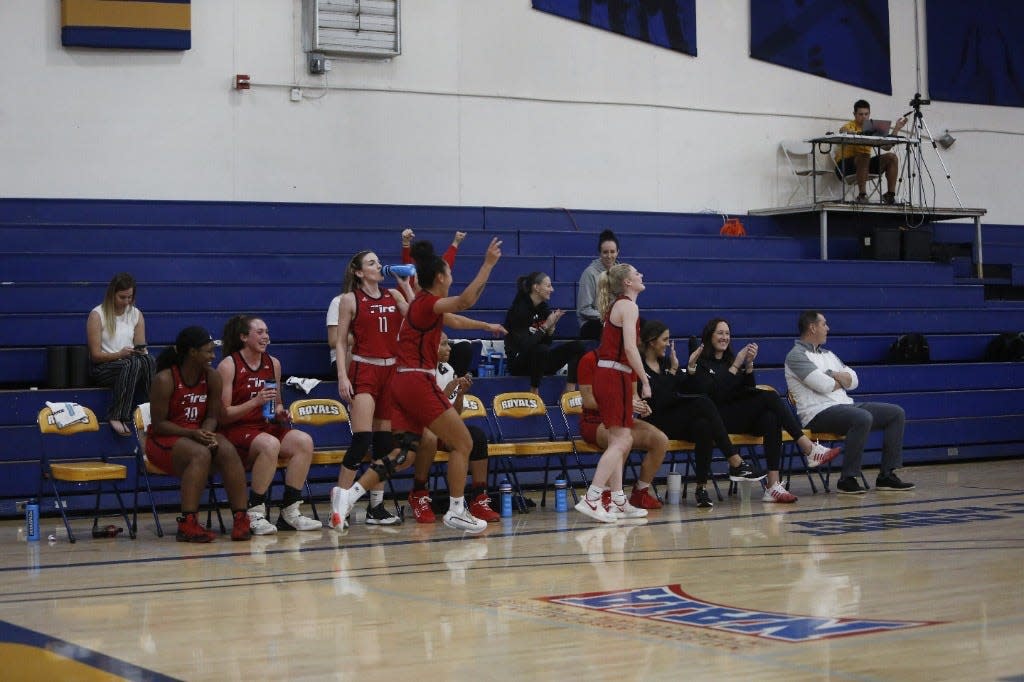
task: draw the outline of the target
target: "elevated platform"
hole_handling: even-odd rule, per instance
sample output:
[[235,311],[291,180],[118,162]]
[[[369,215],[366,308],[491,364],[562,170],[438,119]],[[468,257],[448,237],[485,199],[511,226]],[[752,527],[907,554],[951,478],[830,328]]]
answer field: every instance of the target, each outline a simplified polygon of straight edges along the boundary
[[977,277],[983,279],[983,258],[981,217],[987,213],[987,208],[954,208],[926,207],[906,205],[887,205],[872,203],[862,204],[853,202],[835,201],[821,201],[813,203],[799,205],[748,210],[748,215],[782,217],[817,214],[819,218],[820,236],[820,260],[828,260],[828,217],[830,213],[847,214],[881,215],[905,218],[908,225],[919,225],[943,221],[969,218],[973,219],[975,227],[974,243],[976,255]]

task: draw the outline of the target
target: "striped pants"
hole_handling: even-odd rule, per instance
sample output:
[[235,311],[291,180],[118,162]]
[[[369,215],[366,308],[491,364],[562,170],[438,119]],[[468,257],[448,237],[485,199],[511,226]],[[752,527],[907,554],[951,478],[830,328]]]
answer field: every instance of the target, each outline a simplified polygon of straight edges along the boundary
[[91,378],[96,385],[112,388],[112,397],[107,416],[108,421],[112,419],[130,423],[133,410],[137,405],[148,401],[151,382],[155,369],[155,360],[148,354],[134,354],[126,358],[96,365],[92,369]]

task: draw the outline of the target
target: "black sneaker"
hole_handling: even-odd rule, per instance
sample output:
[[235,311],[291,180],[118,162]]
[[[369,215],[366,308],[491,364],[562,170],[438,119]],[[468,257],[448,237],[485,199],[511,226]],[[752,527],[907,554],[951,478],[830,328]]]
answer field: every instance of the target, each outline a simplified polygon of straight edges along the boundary
[[876,479],[876,489],[883,491],[906,491],[913,490],[916,486],[912,483],[901,481],[893,471],[886,475],[880,474]]
[[365,523],[369,525],[391,525],[400,524],[402,520],[400,517],[394,515],[387,510],[384,503],[382,502],[375,506],[368,506],[366,516]]
[[713,503],[705,487],[697,487],[695,490],[695,494],[696,504],[698,508],[702,508],[709,509],[714,507]]
[[865,493],[866,489],[862,487],[856,477],[843,477],[836,484],[836,489],[839,494],[861,495]]
[[759,481],[767,476],[763,473],[759,474],[755,473],[751,466],[745,461],[741,461],[739,466],[729,468],[729,476],[730,480],[735,482],[754,481]]

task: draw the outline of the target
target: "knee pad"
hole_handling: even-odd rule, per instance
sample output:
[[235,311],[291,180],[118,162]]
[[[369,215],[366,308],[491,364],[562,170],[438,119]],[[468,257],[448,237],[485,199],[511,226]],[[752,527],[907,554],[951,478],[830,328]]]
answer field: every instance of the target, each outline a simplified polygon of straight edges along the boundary
[[475,461],[486,460],[488,457],[488,446],[486,434],[478,427],[468,425],[468,429],[471,435],[473,443],[469,456],[469,461]]
[[358,469],[366,455],[369,452],[372,441],[373,434],[370,432],[358,432],[353,434],[352,442],[350,446],[347,450],[342,463],[345,468],[355,472]]
[[404,464],[410,451],[414,452],[418,444],[418,438],[415,434],[408,432],[394,433],[394,439],[399,450],[396,457],[384,456],[374,460],[370,467],[377,475],[382,483],[393,476],[397,468]]
[[391,432],[387,431],[375,431],[372,435],[372,449],[375,460],[386,456],[393,450],[395,441]]

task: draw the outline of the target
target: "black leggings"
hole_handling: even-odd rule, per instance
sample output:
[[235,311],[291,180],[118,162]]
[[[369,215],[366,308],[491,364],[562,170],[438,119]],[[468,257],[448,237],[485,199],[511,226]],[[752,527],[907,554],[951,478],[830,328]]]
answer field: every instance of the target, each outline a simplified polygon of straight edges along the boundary
[[689,396],[679,398],[667,407],[660,408],[648,418],[649,422],[661,430],[671,439],[692,441],[695,446],[695,477],[698,484],[702,485],[706,483],[710,474],[713,449],[716,445],[728,458],[736,454],[728,435],[728,431],[716,406],[707,396]]
[[758,390],[735,401],[717,406],[723,421],[730,433],[744,433],[763,437],[765,457],[769,471],[777,471],[780,467],[783,428],[795,440],[800,438],[803,433],[793,413],[783,402],[780,396],[772,391]]
[[580,357],[586,352],[582,342],[575,340],[556,345],[538,344],[528,350],[518,354],[515,358],[509,361],[509,374],[515,376],[529,376],[531,388],[536,389],[540,387],[541,377],[555,373],[564,365],[568,366],[567,382],[573,384],[577,383],[577,367]]

